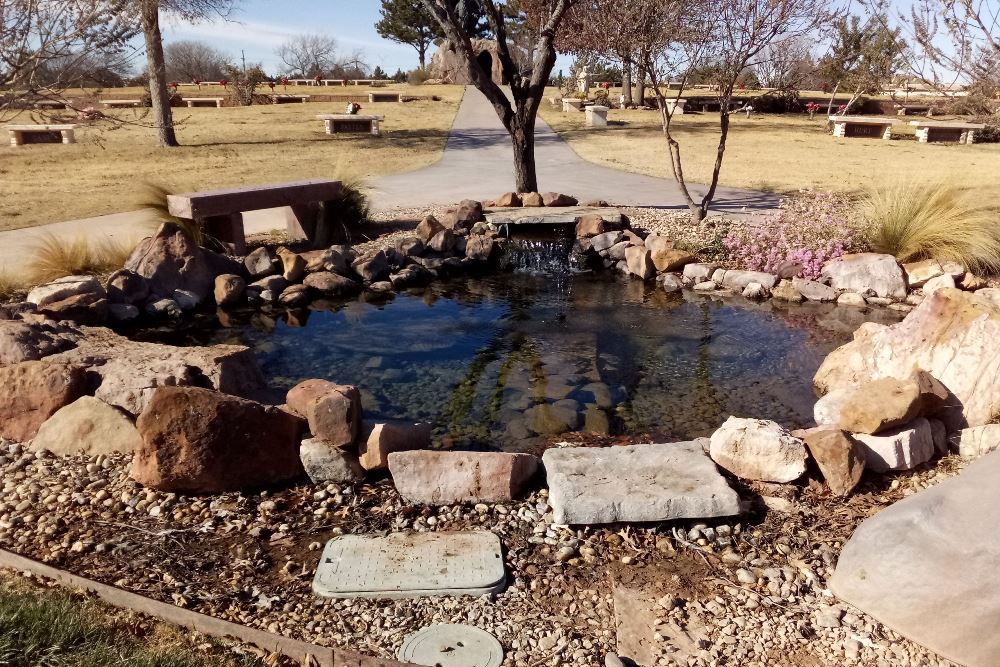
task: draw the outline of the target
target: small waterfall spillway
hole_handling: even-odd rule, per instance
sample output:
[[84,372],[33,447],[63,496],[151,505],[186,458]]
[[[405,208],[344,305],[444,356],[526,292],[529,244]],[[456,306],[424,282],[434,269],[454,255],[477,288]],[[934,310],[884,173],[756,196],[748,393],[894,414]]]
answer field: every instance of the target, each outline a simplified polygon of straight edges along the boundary
[[518,273],[559,275],[575,273],[585,269],[583,258],[575,252],[575,240],[572,227],[564,225],[540,225],[527,230],[514,227],[506,229],[509,234],[504,243],[500,261],[500,268]]

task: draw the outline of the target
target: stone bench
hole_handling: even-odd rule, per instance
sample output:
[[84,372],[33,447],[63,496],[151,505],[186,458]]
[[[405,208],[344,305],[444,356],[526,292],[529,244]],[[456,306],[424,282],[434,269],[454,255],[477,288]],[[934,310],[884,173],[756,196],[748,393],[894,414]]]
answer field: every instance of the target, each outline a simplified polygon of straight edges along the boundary
[[855,137],[872,138],[879,138],[889,141],[892,137],[892,128],[896,120],[878,117],[858,116],[829,116],[829,121],[834,124],[833,136],[845,138]]
[[584,101],[578,98],[562,98],[562,108],[563,112],[581,111],[584,105]]
[[683,115],[685,111],[685,105],[687,104],[687,100],[683,98],[677,98],[673,99],[669,99],[665,100],[665,103],[668,113],[672,115]]
[[67,109],[69,105],[69,102],[62,100],[38,100],[33,103],[34,108],[39,109],[52,109],[56,110],[63,109]]
[[910,121],[910,125],[915,127],[918,142],[925,143],[944,143],[948,142],[964,144],[973,144],[976,131],[984,129],[986,124],[957,122],[933,121]]
[[270,96],[272,100],[273,104],[300,103],[304,103],[308,102],[311,96],[309,95],[274,94]]
[[398,92],[368,92],[368,99],[369,103],[389,102],[402,103],[402,95]]
[[376,115],[336,114],[319,114],[315,118],[324,121],[326,134],[330,135],[341,133],[369,133],[374,136],[380,136],[380,122],[384,120],[384,116]]
[[932,107],[928,105],[907,105],[895,104],[894,107],[898,116],[904,116],[914,114],[925,114],[929,116],[932,115]]
[[135,99],[121,99],[119,100],[101,100],[103,105],[109,108],[120,108],[137,107],[141,106],[141,100]]
[[608,123],[607,118],[609,107],[598,105],[590,105],[585,108],[585,125],[588,127],[607,127]]
[[328,180],[305,180],[300,181],[168,195],[167,200],[169,213],[177,218],[194,221],[202,227],[207,235],[225,244],[236,254],[244,254],[246,249],[243,212],[286,207],[285,214],[287,234],[294,239],[307,239],[314,243],[329,243],[328,231],[321,224],[323,208],[341,192],[341,182]]
[[52,143],[75,144],[75,124],[37,124],[35,125],[7,125],[6,128],[10,135],[11,146],[21,146],[34,143]]
[[223,97],[194,97],[190,98],[182,98],[182,101],[186,103],[187,107],[192,108],[198,106],[209,106],[218,108],[222,107],[225,100]]

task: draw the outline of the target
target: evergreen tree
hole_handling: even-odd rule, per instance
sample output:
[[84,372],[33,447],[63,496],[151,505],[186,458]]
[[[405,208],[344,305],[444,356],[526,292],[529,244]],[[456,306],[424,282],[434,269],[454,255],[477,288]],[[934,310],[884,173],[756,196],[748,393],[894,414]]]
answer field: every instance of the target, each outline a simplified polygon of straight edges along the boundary
[[418,53],[420,68],[425,68],[427,51],[434,39],[441,35],[436,21],[419,0],[382,0],[380,13],[382,17],[375,25],[377,31],[382,37],[395,42],[412,46]]

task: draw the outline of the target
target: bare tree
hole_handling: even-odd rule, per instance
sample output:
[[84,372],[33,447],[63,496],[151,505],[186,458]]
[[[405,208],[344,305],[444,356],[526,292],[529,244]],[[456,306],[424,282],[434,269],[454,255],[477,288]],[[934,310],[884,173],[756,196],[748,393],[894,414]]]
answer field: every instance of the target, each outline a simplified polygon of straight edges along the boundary
[[[672,171],[695,223],[704,219],[715,196],[723,163],[730,126],[730,111],[736,86],[749,67],[763,58],[766,50],[776,42],[809,34],[831,19],[823,0],[650,0],[641,29],[651,34],[648,43],[657,45],[646,58],[645,69],[652,79],[652,89],[657,97],[663,133],[669,148]],[[690,73],[707,67],[713,73],[720,109],[719,136],[712,173],[705,194],[696,200],[688,186],[683,168],[681,146],[673,131],[674,100],[681,97]],[[679,88],[668,92],[668,81],[679,79]]]
[[213,16],[227,17],[238,0],[138,0],[138,11],[146,46],[147,68],[152,109],[160,147],[174,147],[179,146],[176,136],[170,103],[160,22],[161,12],[171,14],[186,22],[195,22],[205,20]]
[[[496,53],[505,82],[509,83],[513,102],[493,79],[492,74],[479,60],[471,42],[472,32],[467,26],[468,3],[462,0],[421,0],[453,44],[474,85],[489,100],[511,138],[513,148],[515,187],[520,192],[538,191],[538,185],[534,152],[535,140],[534,134],[537,112],[556,60],[555,39],[566,13],[579,0],[520,0],[516,9],[509,3],[496,0],[479,0],[479,5],[497,42]],[[519,67],[512,44],[507,35],[510,22],[531,26],[535,36],[529,64]]]
[[10,92],[5,96],[0,96],[0,120],[20,112],[22,98],[56,97],[68,88],[79,86],[101,76],[99,70],[124,71],[135,52],[126,43],[136,33],[126,2],[103,0],[0,0],[0,88]]
[[193,40],[183,40],[167,44],[164,48],[164,53],[167,79],[173,81],[191,81],[200,80],[217,81],[225,77],[225,67],[230,59],[228,55],[204,42]]
[[996,69],[1000,64],[1000,3],[995,0],[916,0],[909,16],[915,44],[911,60],[914,71],[927,83],[943,90],[960,81],[969,84],[983,79],[995,81],[1000,77]]
[[276,54],[288,69],[288,73],[306,78],[324,75],[337,64],[337,41],[332,37],[319,34],[301,34],[293,37],[279,46],[276,50]]
[[753,63],[753,69],[762,87],[783,90],[799,89],[801,81],[810,75],[815,66],[811,54],[811,41],[799,36],[781,40],[767,47]]

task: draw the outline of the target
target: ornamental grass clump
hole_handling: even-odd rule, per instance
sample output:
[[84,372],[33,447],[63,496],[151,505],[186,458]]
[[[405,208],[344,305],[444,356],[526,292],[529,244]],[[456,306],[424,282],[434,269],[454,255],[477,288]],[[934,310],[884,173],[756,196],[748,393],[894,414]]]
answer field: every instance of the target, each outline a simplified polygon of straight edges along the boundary
[[824,264],[845,254],[863,249],[863,237],[850,217],[849,202],[841,196],[828,193],[809,193],[797,197],[782,199],[777,212],[767,216],[762,220],[733,226],[723,241],[727,260],[741,269],[777,273],[791,268],[796,276],[814,280],[819,276]]
[[893,255],[900,263],[928,258],[955,261],[976,274],[995,274],[1000,271],[1000,212],[977,204],[970,195],[949,184],[924,184],[901,183],[869,190],[860,204],[869,242],[874,251]]
[[132,247],[107,238],[94,243],[84,237],[62,238],[50,233],[40,236],[33,248],[31,256],[26,265],[26,274],[30,282],[34,284],[46,282],[70,275],[109,273],[122,267],[130,254]]

